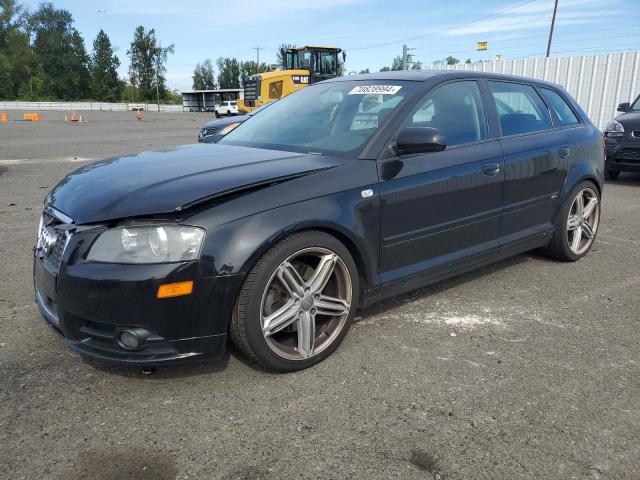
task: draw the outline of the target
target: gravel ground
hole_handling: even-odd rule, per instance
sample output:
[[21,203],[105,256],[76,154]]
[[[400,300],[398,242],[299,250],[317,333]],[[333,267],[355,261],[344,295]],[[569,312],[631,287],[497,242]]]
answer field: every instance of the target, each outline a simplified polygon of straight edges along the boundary
[[145,114],[143,122],[136,122],[130,113],[87,112],[88,124],[65,124],[60,113],[46,112],[40,124],[11,123],[0,126],[0,478],[58,479],[195,478],[222,479],[294,478],[511,479],[519,478],[640,479],[640,176],[625,174],[607,185],[603,205],[603,222],[593,252],[581,262],[566,265],[529,253],[385,302],[362,312],[339,350],[319,366],[292,375],[268,374],[249,365],[233,350],[222,361],[163,368],[146,377],[139,369],[107,366],[85,360],[70,351],[40,320],[32,299],[31,250],[43,196],[64,174],[89,160],[192,141],[209,114]]

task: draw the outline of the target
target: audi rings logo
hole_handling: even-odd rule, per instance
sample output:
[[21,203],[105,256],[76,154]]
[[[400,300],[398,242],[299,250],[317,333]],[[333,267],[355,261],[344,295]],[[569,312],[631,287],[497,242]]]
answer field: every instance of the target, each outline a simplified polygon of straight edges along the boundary
[[56,242],[57,234],[53,228],[44,226],[41,230],[40,235],[38,241],[38,249],[45,254],[50,254]]

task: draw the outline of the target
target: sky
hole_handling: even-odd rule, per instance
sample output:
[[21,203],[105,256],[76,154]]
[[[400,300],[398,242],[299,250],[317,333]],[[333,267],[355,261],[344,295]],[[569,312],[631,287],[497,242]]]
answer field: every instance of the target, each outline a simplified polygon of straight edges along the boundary
[[[125,79],[129,63],[126,53],[136,27],[154,28],[163,46],[174,44],[176,53],[169,57],[167,68],[167,86],[183,91],[192,88],[192,73],[196,64],[204,60],[227,56],[245,60],[256,60],[256,47],[260,47],[260,62],[275,63],[277,48],[282,43],[338,46],[346,50],[346,72],[369,68],[374,72],[391,63],[393,58],[402,53],[402,45],[407,44],[414,59],[426,66],[450,55],[463,60],[493,59],[497,54],[506,59],[545,55],[554,0],[447,0],[245,0],[239,1],[113,0],[52,0],[55,7],[70,10],[90,52],[95,35],[102,28],[109,36],[121,61],[120,74]],[[640,49],[640,0],[560,0],[551,55],[560,57],[615,52]],[[37,9],[39,0],[20,0],[28,9]],[[476,44],[487,40],[489,48],[487,52],[476,52]]]

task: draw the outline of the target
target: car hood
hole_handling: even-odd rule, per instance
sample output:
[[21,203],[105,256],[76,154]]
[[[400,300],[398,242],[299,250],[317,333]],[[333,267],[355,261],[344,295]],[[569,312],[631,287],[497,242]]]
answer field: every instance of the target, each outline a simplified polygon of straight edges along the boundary
[[624,126],[626,131],[640,130],[640,112],[633,112],[627,113],[616,117],[616,120]]
[[246,115],[241,115],[239,116],[235,116],[223,118],[218,119],[210,121],[204,124],[202,128],[213,129],[217,129],[215,130],[221,129],[231,124],[244,122],[250,116]]
[[211,199],[221,198],[228,194],[236,194],[244,189],[252,188],[309,174],[339,165],[340,161],[334,158],[308,154],[224,145],[199,144],[176,147],[165,150],[109,159],[84,166],[68,175],[52,190],[47,199],[47,203],[73,219],[76,224],[93,223],[129,217],[168,213],[183,210],[194,204]]

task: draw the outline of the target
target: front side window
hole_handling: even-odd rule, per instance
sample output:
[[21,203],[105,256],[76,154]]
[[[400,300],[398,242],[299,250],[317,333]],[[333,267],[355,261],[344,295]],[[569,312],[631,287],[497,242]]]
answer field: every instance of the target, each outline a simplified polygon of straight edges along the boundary
[[569,126],[578,124],[579,120],[567,103],[557,92],[546,88],[541,88],[541,92],[548,104],[554,112],[561,126]]
[[631,106],[629,111],[632,112],[640,112],[640,98],[639,96]]
[[544,130],[551,128],[551,121],[545,104],[532,86],[522,84],[490,81],[489,85],[496,104],[503,136],[521,134]]
[[478,141],[487,138],[487,129],[484,108],[479,87],[476,81],[460,81],[438,87],[427,95],[416,110],[405,123],[404,127],[430,127],[439,129],[444,134],[447,145],[450,146]]
[[349,157],[357,157],[367,142],[388,117],[390,113],[400,106],[409,93],[413,91],[417,83],[409,81],[342,81],[316,84],[280,99],[259,115],[253,116],[224,137],[219,143],[243,146],[309,153],[328,154]]

